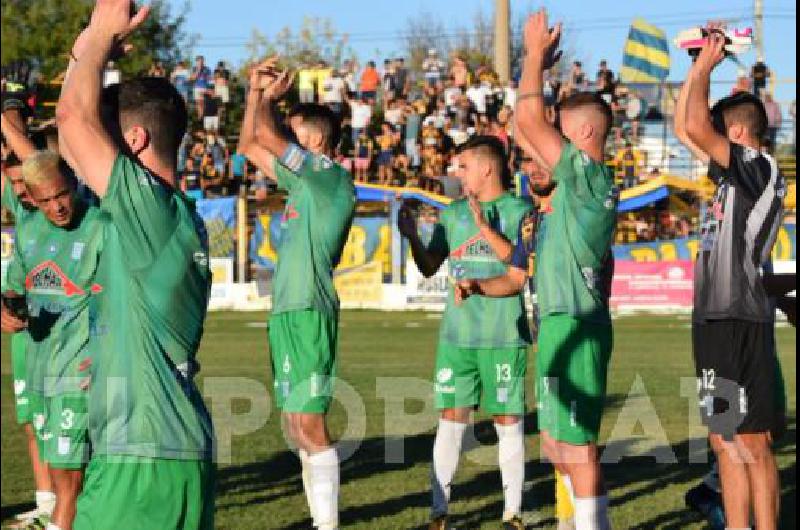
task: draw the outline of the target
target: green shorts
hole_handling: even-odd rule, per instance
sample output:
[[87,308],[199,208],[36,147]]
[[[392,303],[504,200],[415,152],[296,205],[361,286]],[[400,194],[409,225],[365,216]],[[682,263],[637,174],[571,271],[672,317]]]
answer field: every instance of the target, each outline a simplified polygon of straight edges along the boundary
[[556,440],[577,445],[597,442],[606,394],[607,372],[613,345],[613,332],[610,324],[598,324],[580,320],[568,315],[559,314],[543,317],[541,321],[538,342],[536,386],[539,431],[546,432]]
[[34,391],[29,391],[28,395],[31,420],[39,452],[39,459],[43,460],[47,450],[47,446],[51,438],[48,428],[48,418],[46,400],[42,393]]
[[270,318],[268,332],[277,406],[284,412],[295,413],[323,414],[327,412],[331,403],[336,370],[336,358],[338,327],[338,320],[315,310],[307,309],[276,314]]
[[77,512],[73,525],[73,530],[103,530],[115,528],[127,530],[149,530],[156,529],[187,530],[214,529],[215,488],[215,465],[208,461],[174,460],[126,456],[93,457],[86,468],[82,491],[77,500]]
[[25,349],[26,345],[26,339],[23,333],[14,333],[11,338],[11,349],[12,373],[15,399],[16,417],[19,424],[31,423],[32,419],[32,415],[30,405],[29,389],[27,388],[26,353]]
[[525,411],[525,379],[527,367],[527,347],[516,347],[485,349],[481,348],[462,348],[447,344],[440,343],[437,350],[434,390],[435,394],[435,404],[438,410],[458,408],[473,408],[480,405],[486,413],[494,415],[523,415]]
[[90,447],[88,440],[88,422],[87,397],[84,392],[75,392],[62,394],[45,398],[47,412],[46,429],[50,437],[45,444],[45,451],[42,458],[52,467],[59,469],[80,469],[89,461]]

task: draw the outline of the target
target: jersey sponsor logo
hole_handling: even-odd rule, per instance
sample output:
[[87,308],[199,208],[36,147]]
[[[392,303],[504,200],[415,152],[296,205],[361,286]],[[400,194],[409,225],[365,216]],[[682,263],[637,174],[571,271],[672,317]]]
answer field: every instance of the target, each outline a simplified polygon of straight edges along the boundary
[[438,371],[437,376],[437,381],[442,384],[446,383],[451,380],[454,371],[450,368],[443,368]]
[[25,390],[26,386],[26,381],[23,379],[18,379],[14,380],[14,392],[16,396],[18,396],[22,394]]
[[202,251],[199,251],[194,253],[193,257],[194,261],[198,266],[202,267],[206,267],[208,264],[208,257],[206,253]]
[[497,397],[496,401],[499,403],[507,403],[509,399],[509,389],[507,388],[498,388],[497,391]]
[[58,265],[51,260],[42,263],[29,272],[26,278],[25,285],[27,290],[32,293],[41,294],[61,295],[69,297],[86,294],[80,287],[70,280]]
[[450,255],[451,259],[484,261],[496,258],[495,254],[488,242],[478,235],[476,235],[466,240],[464,243],[452,251]]
[[71,260],[80,260],[82,256],[85,246],[84,242],[74,242],[71,253]]
[[68,455],[70,452],[71,441],[69,437],[63,436],[59,436],[57,446],[58,454],[64,456]]
[[288,356],[286,356],[283,365],[283,371],[285,374],[289,374],[292,370],[292,366]]

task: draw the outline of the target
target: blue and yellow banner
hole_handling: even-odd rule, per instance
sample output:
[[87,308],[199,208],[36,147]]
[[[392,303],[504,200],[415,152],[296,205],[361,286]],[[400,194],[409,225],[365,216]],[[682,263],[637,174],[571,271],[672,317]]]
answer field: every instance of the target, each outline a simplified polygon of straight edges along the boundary
[[[374,261],[380,262],[383,275],[391,274],[391,230],[386,217],[358,217],[354,220],[337,269],[338,272],[360,267]],[[281,212],[273,214],[262,214],[257,217],[252,237],[250,243],[250,256],[255,266],[273,271],[278,258],[277,251],[280,246],[280,230]]]
[[663,81],[667,78],[670,68],[670,60],[668,42],[664,31],[648,23],[640,17],[633,21],[624,49],[623,64],[620,74],[620,80],[624,83],[658,83]]
[[[694,260],[698,250],[699,242],[697,238],[684,238],[679,239],[624,245],[617,245],[613,247],[614,258],[619,261],[660,262]],[[786,223],[779,230],[776,242],[772,252],[772,261],[796,261],[796,223]]]

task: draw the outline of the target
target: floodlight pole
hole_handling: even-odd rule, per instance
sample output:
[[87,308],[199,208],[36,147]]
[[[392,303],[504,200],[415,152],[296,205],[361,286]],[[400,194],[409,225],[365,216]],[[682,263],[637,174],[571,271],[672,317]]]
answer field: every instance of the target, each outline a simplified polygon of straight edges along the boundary
[[755,33],[754,38],[758,59],[765,62],[766,60],[764,53],[764,41],[763,18],[763,0],[754,0],[754,20],[755,24],[754,33]]
[[494,66],[499,78],[500,83],[504,85],[508,83],[510,76],[510,0],[496,0],[495,5],[495,27],[494,50]]

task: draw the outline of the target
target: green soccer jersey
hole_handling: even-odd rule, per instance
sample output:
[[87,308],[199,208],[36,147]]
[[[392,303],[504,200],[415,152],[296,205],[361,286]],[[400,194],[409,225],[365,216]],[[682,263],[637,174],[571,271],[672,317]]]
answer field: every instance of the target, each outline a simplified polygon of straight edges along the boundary
[[280,226],[280,241],[277,247],[278,257],[273,283],[272,314],[308,309],[314,309],[333,317],[338,316],[339,302],[333,283],[333,269],[337,266],[351,226],[355,207],[355,191],[350,174],[326,156],[312,154],[292,144],[280,160],[276,159],[274,166],[278,184],[288,195]]
[[11,277],[24,277],[24,287],[29,315],[28,326],[24,332],[26,339],[27,386],[33,391],[48,396],[79,390],[78,383],[81,377],[78,366],[87,354],[86,350],[89,339],[89,301],[97,287],[93,282],[102,245],[103,225],[99,209],[88,206],[77,198],[75,223],[68,229],[55,226],[40,211],[33,214],[18,228],[14,262]]
[[616,225],[618,196],[612,172],[605,164],[595,162],[570,143],[565,143],[558,163],[553,171],[553,179],[557,184],[551,203],[551,211],[543,215],[537,231],[535,280],[540,316],[560,313],[599,323],[610,323],[608,297],[610,293],[610,282],[613,265],[611,250]]
[[207,237],[203,223],[190,200],[182,193],[171,188],[127,156],[119,154],[112,169],[106,194],[101,200],[100,208],[108,218],[96,280],[99,292],[90,301],[91,329],[92,379],[89,397],[89,430],[93,453],[97,455],[118,455],[195,460],[211,458],[213,432],[210,417],[193,379],[197,369],[196,354],[201,338],[210,290]]
[[[531,338],[522,295],[499,298],[477,296],[469,298],[458,306],[454,303],[452,286],[450,287],[439,339],[441,343],[464,348],[505,348],[530,344]],[[500,260],[483,237],[474,221],[466,198],[454,202],[441,212],[440,221],[435,227],[427,249],[438,255],[448,256],[449,275],[455,280],[472,279],[485,279],[505,274],[508,266]],[[528,201],[505,193],[493,201],[481,203],[483,214],[494,230],[502,234],[511,242],[516,241],[521,220],[533,207]]]

